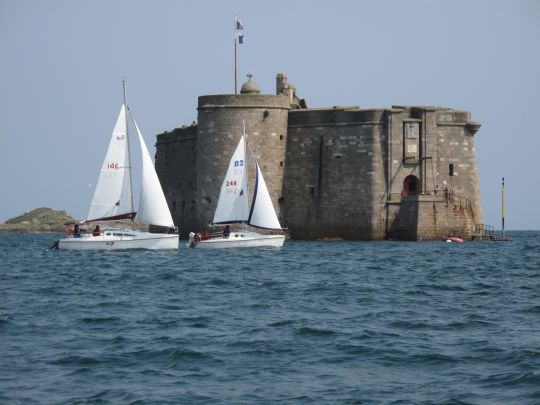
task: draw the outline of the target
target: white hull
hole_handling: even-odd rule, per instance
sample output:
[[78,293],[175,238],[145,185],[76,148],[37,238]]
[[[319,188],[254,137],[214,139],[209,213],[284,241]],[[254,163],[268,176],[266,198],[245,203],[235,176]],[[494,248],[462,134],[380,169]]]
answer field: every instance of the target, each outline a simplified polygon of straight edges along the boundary
[[155,250],[178,249],[179,236],[176,234],[160,234],[137,231],[126,229],[107,229],[99,236],[94,236],[87,234],[82,234],[81,237],[67,237],[59,240],[58,244],[58,248],[62,250],[112,250],[135,249],[150,249]]
[[255,247],[279,247],[283,246],[285,239],[285,235],[265,235],[252,232],[236,232],[232,231],[229,238],[215,238],[194,243],[188,242],[187,246],[192,247],[208,249],[236,248]]

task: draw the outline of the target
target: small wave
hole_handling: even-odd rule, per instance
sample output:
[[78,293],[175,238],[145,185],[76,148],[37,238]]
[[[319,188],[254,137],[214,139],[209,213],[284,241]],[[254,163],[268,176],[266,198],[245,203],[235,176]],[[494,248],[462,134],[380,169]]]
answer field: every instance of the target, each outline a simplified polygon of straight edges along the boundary
[[91,373],[92,371],[92,369],[88,367],[82,367],[74,370],[67,374],[69,376],[87,375]]
[[531,313],[536,314],[540,313],[540,305],[534,305],[534,306],[524,309],[523,312],[527,313]]
[[111,343],[117,344],[119,343],[123,343],[127,341],[127,339],[120,335],[115,337],[111,340]]
[[473,287],[485,289],[494,289],[499,288],[499,286],[494,284],[489,284],[481,282],[476,282],[478,283],[473,284]]
[[427,291],[420,289],[415,289],[413,290],[407,290],[405,293],[406,295],[416,297],[414,296],[425,297],[429,297],[433,295],[431,293],[430,295]]
[[170,280],[175,279],[179,276],[175,273],[164,273],[160,275],[159,274],[158,279],[163,280]]
[[403,329],[418,330],[425,329],[429,329],[433,328],[434,325],[424,322],[413,321],[397,320],[398,321],[393,321],[388,324],[391,328],[392,327]]
[[197,328],[206,328],[208,327],[210,322],[210,318],[203,316],[200,316],[196,317],[186,317],[181,320],[184,321],[188,323],[190,327]]
[[82,366],[86,366],[95,365],[100,363],[103,361],[93,357],[78,356],[74,355],[64,357],[60,358],[51,362],[51,364],[56,365],[63,365]]
[[94,306],[99,308],[103,307],[107,308],[108,307],[115,307],[121,305],[125,305],[129,303],[127,303],[119,300],[115,300],[113,301],[108,301],[100,302],[94,305]]
[[540,386],[540,374],[533,372],[526,372],[524,373],[512,373],[493,375],[489,377],[484,379],[483,382],[486,383],[486,387],[512,386],[524,384],[531,384],[536,387]]
[[268,326],[273,327],[279,327],[288,326],[294,324],[295,321],[293,320],[282,320],[284,321],[279,321],[268,324]]
[[223,286],[231,284],[230,281],[220,278],[212,278],[209,282],[209,284],[217,286]]
[[351,355],[361,355],[372,352],[374,349],[370,347],[361,345],[356,345],[350,344],[346,345],[342,344],[336,346],[336,349],[341,352]]
[[127,353],[128,356],[135,357],[136,359],[147,360],[165,359],[168,360],[192,360],[201,359],[207,357],[207,353],[198,351],[179,347],[172,347],[166,349],[154,351],[155,350],[143,350]]
[[[401,334],[397,333],[394,329],[390,330],[383,329],[385,330],[373,329],[365,329],[360,332],[355,334],[352,338],[359,340],[381,339],[385,339],[389,338],[392,339],[401,337]],[[351,319],[351,323],[355,321]]]
[[537,243],[531,242],[527,242],[522,246],[521,251],[526,253],[531,252],[540,252],[540,245]]
[[287,352],[291,349],[285,348],[282,350],[272,345],[272,343],[266,340],[256,339],[258,340],[238,340],[231,342],[226,346],[232,347],[244,354],[248,354],[252,356],[268,356],[272,355],[276,353],[276,351],[283,352]]
[[[142,404],[143,402],[137,399],[136,395],[129,391],[122,389],[108,389],[101,391],[94,395],[84,399],[84,403],[90,402],[91,403],[117,403]],[[78,398],[75,398],[75,402],[78,402]]]
[[110,316],[112,317],[90,317],[82,318],[80,321],[85,324],[100,324],[113,323],[118,321],[121,320],[120,318],[115,316]]
[[306,336],[330,336],[336,334],[336,332],[331,330],[314,328],[308,327],[300,327],[296,332],[297,335]]
[[263,302],[260,302],[253,304],[249,306],[249,308],[258,309],[264,309],[271,308],[272,306],[272,304],[267,302],[261,303]]
[[182,310],[186,308],[183,306],[172,304],[164,304],[160,306],[162,307],[160,308],[167,310],[172,310],[176,311],[177,310]]
[[463,287],[458,285],[442,284],[423,284],[415,286],[417,287],[417,288],[422,290],[426,289],[430,289],[438,291],[465,291],[467,290]]
[[178,324],[179,323],[175,320],[170,320],[154,319],[153,325],[154,324],[156,324],[158,327],[167,329],[168,328],[175,328]]
[[415,364],[430,365],[440,365],[445,364],[456,363],[460,361],[458,358],[443,354],[439,353],[432,353],[430,354],[417,354],[408,356],[404,361],[410,364],[417,363]]

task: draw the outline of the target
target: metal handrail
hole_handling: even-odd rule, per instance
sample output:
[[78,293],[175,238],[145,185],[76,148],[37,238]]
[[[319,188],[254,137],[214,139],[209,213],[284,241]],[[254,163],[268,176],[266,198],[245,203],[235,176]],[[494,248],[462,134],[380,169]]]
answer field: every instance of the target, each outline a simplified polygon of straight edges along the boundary
[[475,224],[475,233],[482,235],[493,236],[494,234],[495,229],[494,226],[483,224]]

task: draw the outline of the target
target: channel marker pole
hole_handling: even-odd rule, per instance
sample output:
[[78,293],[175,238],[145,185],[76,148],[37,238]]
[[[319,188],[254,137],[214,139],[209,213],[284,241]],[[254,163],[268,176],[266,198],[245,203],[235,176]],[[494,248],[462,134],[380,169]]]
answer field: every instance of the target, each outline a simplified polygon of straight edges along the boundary
[[502,179],[502,235],[503,239],[505,235],[505,214],[504,195],[505,189],[504,176]]

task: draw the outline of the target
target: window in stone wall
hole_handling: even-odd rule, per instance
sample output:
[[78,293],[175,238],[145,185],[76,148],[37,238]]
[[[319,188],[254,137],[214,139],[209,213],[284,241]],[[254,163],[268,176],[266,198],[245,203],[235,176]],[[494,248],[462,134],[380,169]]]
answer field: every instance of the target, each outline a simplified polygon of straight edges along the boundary
[[449,164],[449,176],[454,176],[454,164]]

